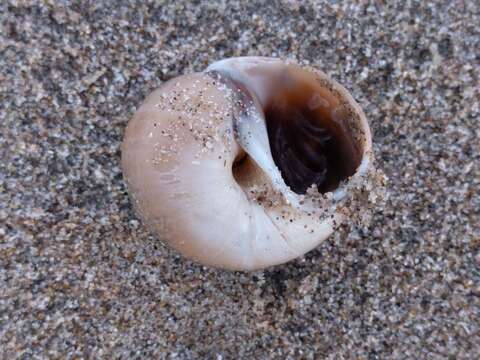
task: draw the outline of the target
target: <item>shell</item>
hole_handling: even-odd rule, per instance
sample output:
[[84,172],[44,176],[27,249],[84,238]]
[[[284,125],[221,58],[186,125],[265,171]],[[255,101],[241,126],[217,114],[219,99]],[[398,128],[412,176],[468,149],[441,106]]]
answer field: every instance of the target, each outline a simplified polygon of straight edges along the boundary
[[[127,126],[122,147],[122,166],[125,179],[135,207],[143,220],[158,236],[187,257],[206,265],[235,270],[254,270],[289,261],[311,250],[329,236],[345,217],[336,205],[350,193],[349,183],[362,176],[372,164],[371,135],[365,116],[356,102],[344,88],[320,71],[272,58],[246,57],[222,60],[212,64],[204,72],[180,76],[165,83],[146,99]],[[313,185],[296,193],[286,182],[287,169],[292,166],[291,179],[299,177],[294,161],[284,160],[283,170],[273,158],[284,159],[282,151],[273,152],[274,147],[269,136],[270,128],[281,125],[265,116],[265,109],[274,102],[279,110],[286,98],[278,97],[284,92],[296,97],[305,89],[305,99],[299,95],[298,100],[311,113],[328,118],[334,128],[345,133],[350,152],[341,162],[355,164],[352,173],[329,190],[322,193]],[[305,140],[300,137],[297,146],[307,146]],[[290,126],[287,118],[286,127]]]

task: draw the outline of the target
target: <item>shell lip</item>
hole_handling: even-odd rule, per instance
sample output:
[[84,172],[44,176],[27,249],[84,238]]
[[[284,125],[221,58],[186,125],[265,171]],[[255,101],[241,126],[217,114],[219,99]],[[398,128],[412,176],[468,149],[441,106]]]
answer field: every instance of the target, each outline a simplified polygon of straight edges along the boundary
[[365,152],[360,164],[357,168],[355,173],[349,178],[345,181],[340,184],[336,189],[332,191],[333,200],[336,202],[343,200],[347,196],[349,189],[349,184],[353,178],[356,178],[364,176],[366,174],[372,163],[372,159],[371,152]]

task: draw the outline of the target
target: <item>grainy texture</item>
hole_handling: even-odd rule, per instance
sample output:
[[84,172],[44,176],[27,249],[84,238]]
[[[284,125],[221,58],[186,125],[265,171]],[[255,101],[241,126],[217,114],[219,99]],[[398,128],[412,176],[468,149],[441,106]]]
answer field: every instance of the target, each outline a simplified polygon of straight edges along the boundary
[[[0,10],[0,358],[145,358],[215,359],[243,358],[473,359],[480,357],[480,179],[480,70],[480,6],[478,1],[400,1],[388,4],[308,2],[255,2],[115,1],[105,2],[1,1]],[[127,122],[147,94],[174,75],[202,70],[215,59],[246,54],[291,57],[317,66],[346,86],[363,107],[372,127],[378,164],[390,178],[388,202],[375,213],[371,227],[352,232],[348,237],[334,236],[302,259],[259,273],[235,273],[205,268],[183,259],[149,235],[133,213],[119,167],[121,138]]]

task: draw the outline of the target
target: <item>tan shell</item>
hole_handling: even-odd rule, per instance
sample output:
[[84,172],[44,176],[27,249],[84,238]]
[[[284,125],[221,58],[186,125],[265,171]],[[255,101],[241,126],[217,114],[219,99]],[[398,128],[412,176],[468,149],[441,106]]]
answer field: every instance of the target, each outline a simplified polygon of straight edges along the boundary
[[[257,110],[285,79],[278,75],[288,71],[292,78],[311,83],[317,89],[322,101],[328,101],[330,111],[341,113],[339,121],[345,121],[355,134],[362,157],[357,173],[365,170],[371,163],[371,136],[365,116],[358,105],[344,88],[320,71],[286,63],[276,59],[254,57],[228,59],[212,64],[206,72],[180,76],[167,82],[149,96],[135,114],[126,129],[122,151],[122,166],[126,182],[135,206],[142,218],[160,238],[186,256],[204,264],[228,269],[247,270],[257,269],[289,261],[311,250],[331,234],[342,217],[333,209],[332,216],[320,219],[319,215],[325,210],[307,196],[295,194],[285,185],[271,155],[261,122],[262,114],[245,132],[254,133],[252,142],[240,143],[235,135],[234,122],[238,114],[234,91],[210,74],[215,71],[247,87],[255,96]],[[242,172],[234,176],[232,167],[236,159],[245,152],[251,155]],[[341,196],[346,188],[342,187],[329,196]]]

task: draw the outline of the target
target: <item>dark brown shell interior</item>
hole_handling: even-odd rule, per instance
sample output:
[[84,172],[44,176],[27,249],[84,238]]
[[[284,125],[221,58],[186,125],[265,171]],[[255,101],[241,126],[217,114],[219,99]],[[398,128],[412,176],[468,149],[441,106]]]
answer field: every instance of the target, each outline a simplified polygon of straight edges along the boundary
[[354,174],[361,161],[361,153],[349,126],[349,117],[353,111],[348,111],[348,106],[335,93],[319,85],[290,79],[287,86],[279,86],[263,109],[267,125],[269,140],[274,161],[279,168],[286,183],[295,192],[302,195],[314,183],[323,194],[338,187],[339,183]]

